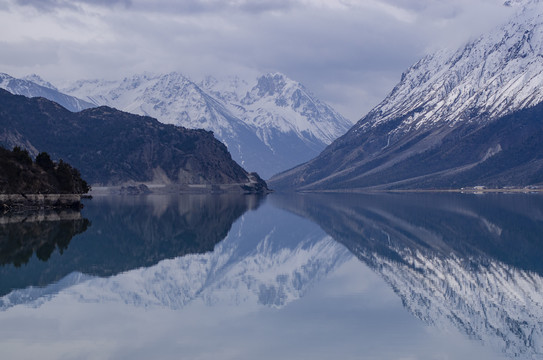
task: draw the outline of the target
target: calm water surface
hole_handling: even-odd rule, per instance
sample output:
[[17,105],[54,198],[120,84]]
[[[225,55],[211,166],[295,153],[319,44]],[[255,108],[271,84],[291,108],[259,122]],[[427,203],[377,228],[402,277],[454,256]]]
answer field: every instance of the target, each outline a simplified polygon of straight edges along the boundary
[[96,197],[86,203],[82,213],[57,213],[0,218],[0,359],[442,359],[543,359],[543,196],[531,195],[403,194],[356,195],[310,194],[285,196],[274,194],[269,197],[189,195],[184,196]]

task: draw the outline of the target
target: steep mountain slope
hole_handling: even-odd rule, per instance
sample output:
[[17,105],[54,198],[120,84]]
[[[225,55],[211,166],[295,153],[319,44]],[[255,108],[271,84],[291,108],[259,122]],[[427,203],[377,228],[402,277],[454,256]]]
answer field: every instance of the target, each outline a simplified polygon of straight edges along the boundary
[[28,76],[22,79],[18,79],[4,73],[0,73],[0,88],[1,88],[17,95],[23,95],[29,97],[44,97],[61,105],[70,111],[75,112],[94,107],[95,105],[75,97],[62,93],[51,84],[45,81],[36,75]]
[[203,128],[213,132],[217,138],[226,144],[234,159],[250,171],[256,171],[265,178],[312,158],[333,140],[347,131],[352,124],[328,106],[318,100],[300,84],[281,74],[270,74],[260,77],[254,87],[237,78],[222,82],[209,76],[198,85],[179,73],[171,73],[162,75],[143,74],[130,77],[120,81],[102,81],[98,80],[78,81],[62,91],[83,98],[95,104],[112,106],[128,112],[155,117],[163,123],[174,124],[190,128]]
[[[453,187],[472,185],[525,185],[543,182],[543,168],[540,147],[527,149],[521,145],[526,142],[535,144],[529,131],[524,128],[525,123],[531,123],[533,129],[538,129],[539,109],[532,112],[517,112],[539,104],[543,99],[543,61],[540,55],[543,51],[543,9],[539,2],[519,3],[513,8],[518,12],[508,23],[454,51],[445,50],[426,57],[407,70],[401,80],[384,101],[366,115],[344,136],[333,143],[317,158],[295,169],[279,175],[272,180],[275,187],[287,187],[303,189],[335,189],[376,187],[380,188]],[[490,165],[497,153],[509,160],[502,172],[495,171]],[[514,177],[508,176],[513,167]]]
[[203,88],[228,105],[229,110],[256,130],[258,137],[272,149],[277,152],[281,146],[280,139],[281,134],[294,133],[298,139],[308,147],[318,151],[322,149],[323,144],[328,144],[347,131],[352,124],[329,106],[320,101],[307,89],[303,85],[288,78],[284,75],[279,73],[272,73],[259,77],[256,84],[252,87],[236,78],[230,80],[226,87],[214,78],[208,77],[200,84]]
[[202,130],[191,130],[171,125],[163,125],[153,118],[130,114],[106,107],[94,108],[77,113],[73,113],[55,103],[43,98],[27,98],[23,96],[14,95],[0,89],[0,143],[7,147],[20,146],[27,149],[35,156],[39,151],[47,151],[53,159],[64,159],[80,170],[83,177],[91,184],[121,184],[129,181],[184,185],[199,184],[217,185],[228,184],[251,191],[265,188],[265,184],[254,175],[249,174],[233,161],[225,146],[214,138],[212,133]]

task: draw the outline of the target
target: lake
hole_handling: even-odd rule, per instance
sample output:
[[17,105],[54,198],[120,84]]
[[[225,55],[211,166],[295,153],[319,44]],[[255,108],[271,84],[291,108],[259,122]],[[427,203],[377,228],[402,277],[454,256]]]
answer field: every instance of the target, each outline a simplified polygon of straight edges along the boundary
[[87,201],[81,213],[64,212],[0,217],[0,359],[447,359],[543,359],[543,196],[535,194],[448,194],[384,193],[378,194],[272,194],[266,197],[230,195],[197,195],[99,196]]

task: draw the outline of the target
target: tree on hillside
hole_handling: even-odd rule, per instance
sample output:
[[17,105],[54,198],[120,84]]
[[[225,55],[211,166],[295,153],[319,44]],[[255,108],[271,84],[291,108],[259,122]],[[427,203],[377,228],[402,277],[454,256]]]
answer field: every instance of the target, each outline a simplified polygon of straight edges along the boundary
[[37,156],[35,161],[37,165],[47,172],[54,170],[54,166],[55,166],[48,153],[44,152],[40,152]]
[[58,163],[53,162],[48,154],[44,152],[39,153],[34,163],[27,150],[17,146],[10,151],[0,146],[0,193],[9,194],[25,194],[40,193],[44,194],[59,193],[65,193],[82,194],[90,191],[90,187],[85,180],[82,179],[79,171],[61,159]]

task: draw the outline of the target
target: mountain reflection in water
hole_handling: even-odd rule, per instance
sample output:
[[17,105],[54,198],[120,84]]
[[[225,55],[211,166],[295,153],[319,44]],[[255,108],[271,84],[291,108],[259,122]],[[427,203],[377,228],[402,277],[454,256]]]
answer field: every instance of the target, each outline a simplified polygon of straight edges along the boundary
[[354,195],[310,194],[286,197],[273,197],[274,204],[312,220],[385,279],[400,297],[408,310],[423,321],[443,329],[452,325],[471,337],[493,345],[512,357],[543,358],[543,218],[543,198],[538,195],[486,195],[482,196],[463,194],[378,194]]
[[[142,358],[155,353],[160,358],[178,358],[180,351],[188,358],[270,359],[275,358],[341,358],[494,359],[504,356],[525,359],[543,358],[543,242],[543,197],[520,195],[413,194],[274,194],[264,199],[250,196],[223,196],[195,195],[174,197],[154,196],[96,198],[86,204],[83,214],[93,223],[84,233],[75,236],[62,253],[54,251],[46,263],[33,258],[25,265],[0,267],[0,279],[14,278],[19,280],[11,289],[3,285],[4,296],[0,297],[0,320],[20,330],[16,336],[0,329],[0,347],[14,349],[10,354],[26,353],[29,341],[50,331],[49,321],[61,321],[62,336],[50,337],[60,352],[48,358],[69,354],[67,343],[81,345],[73,354],[82,356],[111,357],[112,350],[120,357]],[[38,325],[31,333],[18,318],[33,319]],[[95,347],[98,341],[108,346]]]
[[[91,227],[87,219],[40,222],[12,222],[6,225],[0,225],[0,231],[4,231],[8,251],[25,254],[25,266],[17,268],[10,266],[0,267],[0,294],[7,294],[10,290],[30,286],[45,286],[61,279],[72,272],[80,272],[88,275],[109,276],[135,268],[154,265],[162,260],[192,253],[201,253],[213,250],[215,244],[224,239],[228,233],[234,221],[247,211],[258,207],[261,199],[256,196],[219,195],[215,196],[197,195],[177,196],[130,196],[98,197],[86,202],[82,213],[84,217],[91,219]],[[28,244],[40,243],[36,258],[29,258],[33,255],[27,251]],[[55,240],[60,251],[53,253]],[[47,256],[40,256],[44,248],[48,249]],[[13,243],[25,245],[15,250]],[[72,236],[82,232],[73,241]],[[14,259],[15,265],[22,262]],[[43,237],[51,238],[44,242]],[[71,221],[69,226],[65,221]],[[35,240],[28,238],[34,236]]]

